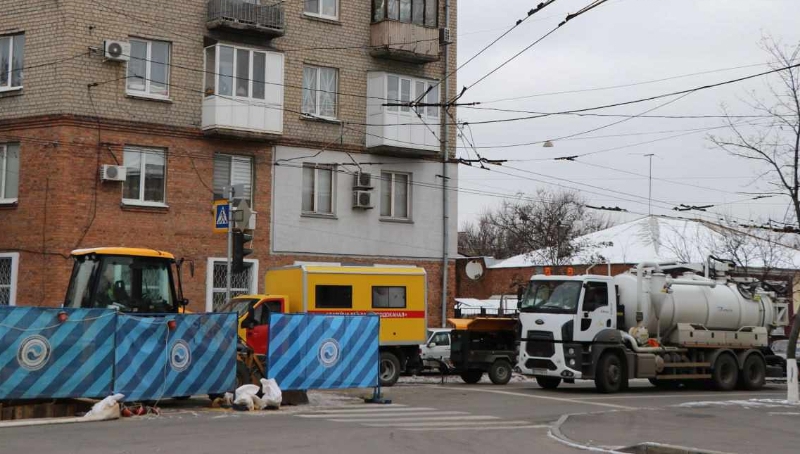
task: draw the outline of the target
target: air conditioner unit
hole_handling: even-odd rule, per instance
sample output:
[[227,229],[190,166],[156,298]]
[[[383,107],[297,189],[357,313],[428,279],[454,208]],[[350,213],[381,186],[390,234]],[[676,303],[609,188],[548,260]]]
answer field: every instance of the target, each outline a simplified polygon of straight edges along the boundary
[[105,60],[121,62],[130,60],[130,56],[131,48],[130,43],[122,41],[105,40],[103,47]]
[[368,209],[372,208],[371,199],[372,195],[370,191],[356,190],[353,193],[353,208],[364,209]]
[[440,44],[450,44],[451,42],[451,32],[450,28],[440,28],[439,31],[439,40]]
[[126,181],[126,169],[124,166],[108,165],[102,165],[100,173],[101,180],[106,181]]
[[371,189],[372,187],[372,183],[371,181],[372,175],[368,173],[360,172],[356,172],[354,180],[354,188]]

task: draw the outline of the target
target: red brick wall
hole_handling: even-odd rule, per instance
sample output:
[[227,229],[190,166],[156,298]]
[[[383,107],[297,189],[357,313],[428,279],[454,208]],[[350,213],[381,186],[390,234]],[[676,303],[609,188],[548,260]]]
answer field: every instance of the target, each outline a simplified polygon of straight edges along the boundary
[[[516,294],[518,285],[527,283],[533,275],[542,272],[543,267],[487,268],[482,258],[477,259],[460,259],[456,261],[456,297],[467,298],[486,299],[493,295],[504,294]],[[480,260],[484,266],[484,274],[479,280],[472,280],[467,277],[464,267],[472,260]],[[631,264],[612,264],[611,269],[611,275],[621,274],[631,268]],[[596,265],[590,270],[594,274],[607,275],[607,265]],[[590,265],[576,265],[571,267],[574,274],[583,274]],[[552,274],[568,274],[567,266],[561,267],[550,267]]]

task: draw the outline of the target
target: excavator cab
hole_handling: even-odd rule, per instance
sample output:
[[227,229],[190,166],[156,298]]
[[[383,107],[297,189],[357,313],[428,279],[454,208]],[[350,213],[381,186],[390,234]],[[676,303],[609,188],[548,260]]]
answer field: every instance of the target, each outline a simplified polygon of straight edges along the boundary
[[188,302],[182,296],[179,265],[172,254],[157,250],[130,248],[97,248],[72,251],[74,264],[69,286],[63,306],[74,308],[109,308],[128,313],[178,313]]

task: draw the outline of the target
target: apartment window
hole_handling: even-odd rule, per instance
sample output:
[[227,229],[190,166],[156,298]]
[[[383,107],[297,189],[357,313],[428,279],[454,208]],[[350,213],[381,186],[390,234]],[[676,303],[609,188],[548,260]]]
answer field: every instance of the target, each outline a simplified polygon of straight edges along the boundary
[[131,39],[130,59],[127,64],[127,94],[167,99],[169,94],[170,43],[161,41],[152,41],[136,39]]
[[19,171],[20,167],[19,151],[20,147],[19,144],[0,144],[0,204],[8,204],[17,202],[18,198]]
[[0,253],[0,306],[14,306],[16,302],[15,300],[16,296],[17,280],[19,261],[19,253]]
[[126,169],[126,179],[123,185],[123,203],[130,204],[164,206],[165,202],[165,191],[166,163],[165,150],[161,149],[136,147],[124,147],[124,165]]
[[338,18],[338,0],[304,0],[304,13],[308,15],[337,20]]
[[0,36],[0,91],[13,90],[22,88],[23,76],[25,34]]
[[437,18],[438,14],[438,0],[372,0],[373,16],[373,22],[379,22],[385,20],[392,20],[407,23],[412,23],[416,25],[430,27],[437,27],[438,22]]
[[399,287],[377,286],[372,286],[372,308],[406,308],[406,287],[398,286]]
[[334,173],[335,167],[327,165],[304,164],[303,168],[302,183],[302,212],[308,214],[333,215],[335,207],[334,198],[334,179],[335,181]]
[[214,156],[213,184],[214,200],[227,199],[227,194],[224,193],[224,187],[232,185],[240,184],[244,186],[244,193],[236,195],[235,199],[242,199],[248,201],[251,207],[253,206],[252,201],[253,161],[252,157],[218,154]]
[[[429,80],[395,75],[386,75],[386,99],[388,103],[407,103],[422,98],[421,101],[434,104],[439,102],[439,91],[438,82]],[[435,118],[439,118],[439,109],[435,106],[423,106],[414,109],[414,113],[424,117]],[[411,109],[407,106],[387,106],[386,109],[391,112],[411,113]]]
[[388,172],[381,172],[381,216],[386,218],[399,219],[405,220],[410,219],[410,205],[411,201],[410,194],[410,189],[411,175],[406,173]]
[[347,309],[352,309],[352,286],[338,285],[317,285],[315,288],[315,304],[316,308]]
[[[207,290],[206,297],[206,312],[218,311],[225,302],[226,290],[227,263],[224,258],[209,258],[207,266],[206,286]],[[258,273],[258,260],[248,259],[244,259],[244,271],[237,273],[232,273],[231,278],[231,298],[240,295],[257,293]]]
[[336,118],[337,106],[338,69],[330,68],[310,66],[304,66],[303,71],[303,86],[302,113],[331,119]]
[[[283,75],[271,74],[282,70],[277,60],[281,58],[280,54],[225,45],[214,45],[206,48],[205,65],[205,87],[204,91],[206,96],[216,95],[257,100],[266,100],[270,89],[278,86],[274,79],[280,80]],[[271,100],[275,102],[280,100]]]

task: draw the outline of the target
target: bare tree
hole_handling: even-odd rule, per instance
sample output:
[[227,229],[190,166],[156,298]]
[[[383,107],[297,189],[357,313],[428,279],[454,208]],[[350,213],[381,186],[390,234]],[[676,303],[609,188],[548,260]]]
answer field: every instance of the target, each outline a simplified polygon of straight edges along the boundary
[[475,255],[489,255],[498,258],[505,258],[516,255],[528,254],[535,260],[543,264],[560,265],[593,246],[579,239],[582,235],[609,227],[611,223],[605,218],[593,213],[585,206],[585,202],[577,192],[562,192],[539,190],[534,198],[523,201],[504,201],[500,207],[492,211],[484,213],[475,224],[467,224],[462,235],[462,251],[471,252]]
[[[784,46],[773,38],[767,37],[762,42],[762,48],[772,56],[771,64],[774,69],[786,68],[777,72],[779,79],[777,84],[766,83],[770,99],[766,101],[753,93],[751,107],[765,115],[772,121],[747,134],[740,125],[729,116],[726,121],[731,133],[728,137],[711,136],[711,141],[718,147],[735,156],[761,163],[768,169],[762,176],[778,194],[786,195],[790,198],[795,224],[800,225],[800,176],[798,172],[800,163],[800,67],[791,67],[800,63],[800,43],[790,46]],[[800,314],[795,314],[787,352],[790,379],[789,390],[789,400],[798,402],[797,369],[794,360],[796,343],[800,329]]]

